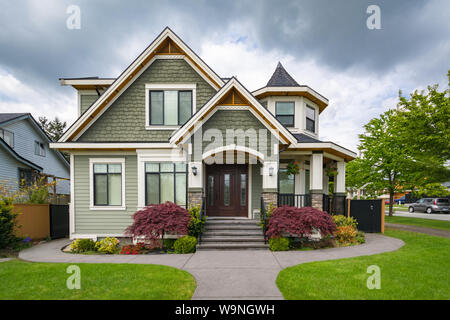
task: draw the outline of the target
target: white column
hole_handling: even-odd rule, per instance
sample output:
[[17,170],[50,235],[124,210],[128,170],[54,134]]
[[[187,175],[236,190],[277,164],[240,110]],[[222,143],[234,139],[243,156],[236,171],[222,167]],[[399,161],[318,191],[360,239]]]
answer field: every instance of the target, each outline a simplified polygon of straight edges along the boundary
[[311,157],[310,166],[310,190],[318,191],[318,190],[322,191],[323,189],[323,154],[321,153],[313,153]]
[[335,184],[335,192],[338,193],[344,193],[346,192],[345,187],[345,169],[346,165],[344,161],[341,161],[337,162],[337,174]]
[[261,170],[262,170],[263,178],[263,191],[269,189],[277,189],[278,187],[278,166],[277,162],[265,162]]
[[295,187],[296,185],[295,192],[297,194],[305,194],[306,186],[305,164],[304,160],[301,160],[300,163],[299,167],[299,172],[295,177]]
[[[202,188],[203,186],[203,166],[201,162],[189,162],[188,167],[188,188]],[[196,175],[194,175],[194,166],[196,169]]]

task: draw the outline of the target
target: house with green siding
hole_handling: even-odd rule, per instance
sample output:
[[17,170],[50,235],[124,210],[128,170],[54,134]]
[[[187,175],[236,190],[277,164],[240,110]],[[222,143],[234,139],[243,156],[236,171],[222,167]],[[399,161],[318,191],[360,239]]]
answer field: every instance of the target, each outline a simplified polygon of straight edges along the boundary
[[[124,229],[132,223],[132,214],[148,205],[171,201],[185,207],[204,204],[208,218],[250,219],[258,218],[262,204],[308,206],[324,209],[330,196],[345,196],[345,164],[356,157],[355,153],[332,142],[319,140],[319,116],[328,107],[329,100],[308,86],[298,84],[279,63],[265,87],[250,93],[236,77],[224,78],[219,76],[170,29],[166,28],[117,78],[61,78],[61,84],[71,86],[78,91],[78,118],[52,148],[70,153],[71,202],[70,207],[70,238],[91,237],[124,236]],[[333,190],[329,190],[329,179],[334,181]],[[326,174],[334,169],[335,175]]]

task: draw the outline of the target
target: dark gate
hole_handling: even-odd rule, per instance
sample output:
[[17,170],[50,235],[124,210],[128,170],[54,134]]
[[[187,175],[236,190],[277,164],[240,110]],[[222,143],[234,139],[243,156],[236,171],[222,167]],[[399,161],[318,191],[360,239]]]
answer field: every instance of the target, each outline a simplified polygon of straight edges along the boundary
[[384,213],[382,210],[382,200],[350,200],[350,216],[355,218],[358,223],[357,229],[362,231],[375,233],[382,232],[382,220]]
[[53,239],[63,238],[69,236],[69,205],[58,205],[50,204],[50,237]]

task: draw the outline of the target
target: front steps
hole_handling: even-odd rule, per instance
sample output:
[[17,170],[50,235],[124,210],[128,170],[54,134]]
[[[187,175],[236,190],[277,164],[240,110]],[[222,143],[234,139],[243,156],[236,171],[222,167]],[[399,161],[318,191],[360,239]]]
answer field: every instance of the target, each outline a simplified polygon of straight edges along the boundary
[[197,250],[235,250],[258,249],[267,249],[268,245],[264,243],[263,233],[260,227],[257,225],[258,221],[239,217],[209,217],[205,225],[205,230],[203,234],[201,242],[197,246]]

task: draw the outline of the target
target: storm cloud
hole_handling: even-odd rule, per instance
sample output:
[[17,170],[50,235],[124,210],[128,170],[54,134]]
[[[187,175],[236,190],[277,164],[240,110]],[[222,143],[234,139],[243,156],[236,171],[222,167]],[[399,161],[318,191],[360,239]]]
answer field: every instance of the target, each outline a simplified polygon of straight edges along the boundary
[[[363,124],[387,108],[395,107],[398,89],[408,92],[435,83],[446,85],[446,73],[450,66],[450,1],[421,1],[416,0],[382,1],[347,0],[271,1],[137,1],[76,0],[66,1],[31,1],[0,1],[0,113],[15,107],[16,112],[29,111],[36,115],[59,116],[72,123],[75,119],[76,113],[74,89],[59,86],[58,78],[88,76],[116,77],[166,26],[170,27],[221,76],[236,75],[251,91],[265,85],[279,59],[298,83],[310,85],[330,99],[330,105],[321,117],[321,137],[354,149]],[[370,30],[366,27],[367,7],[374,4],[381,8],[381,30]],[[81,10],[81,29],[72,31],[66,27],[67,9],[69,5],[78,5]]]

